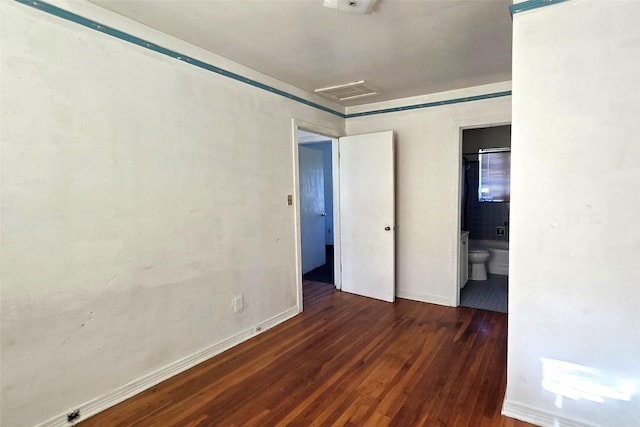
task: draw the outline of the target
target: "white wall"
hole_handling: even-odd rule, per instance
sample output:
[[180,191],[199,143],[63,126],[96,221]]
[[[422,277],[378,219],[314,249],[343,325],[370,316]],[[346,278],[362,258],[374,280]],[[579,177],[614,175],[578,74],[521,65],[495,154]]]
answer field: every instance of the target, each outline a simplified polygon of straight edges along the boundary
[[640,419],[640,396],[632,390],[630,402],[607,398],[602,403],[564,398],[561,407],[556,406],[556,394],[542,387],[542,357],[581,365],[596,371],[583,373],[583,385],[563,383],[584,391],[593,382],[611,386],[626,380],[637,387],[640,380],[640,271],[637,264],[640,251],[640,199],[640,145],[638,139],[638,119],[640,115],[640,2],[576,0],[517,14],[514,18],[512,170],[508,360],[508,383],[504,409],[506,414],[546,425],[571,421],[588,425],[637,426]]
[[[341,118],[197,68],[14,2],[1,2],[2,88],[2,272],[2,426],[29,426],[53,417],[64,426],[63,413],[86,402],[103,396],[109,404],[116,390],[121,398],[136,387],[119,388],[132,381],[143,387],[164,375],[253,335],[258,324],[265,327],[298,313],[294,207],[287,206],[286,196],[294,193],[294,149],[292,141],[292,117],[342,132],[344,123]],[[89,18],[304,97],[304,93],[160,33],[82,2],[55,2]],[[235,315],[230,305],[233,293],[244,293],[244,312]]]
[[[498,98],[347,119],[346,130],[349,135],[389,130],[396,131],[396,292],[399,297],[447,305],[456,305],[457,268],[456,261],[459,236],[460,174],[460,127],[466,127],[509,122],[511,115],[511,96]],[[347,108],[347,115],[364,111],[452,99],[511,90],[508,82],[425,96],[357,107]]]

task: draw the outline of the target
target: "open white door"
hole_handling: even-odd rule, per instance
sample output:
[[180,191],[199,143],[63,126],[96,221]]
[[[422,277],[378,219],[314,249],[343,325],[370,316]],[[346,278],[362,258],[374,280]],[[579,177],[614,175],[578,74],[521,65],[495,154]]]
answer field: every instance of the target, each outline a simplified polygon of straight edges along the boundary
[[321,151],[308,148],[301,145],[298,147],[299,159],[299,184],[300,206],[301,243],[302,273],[304,274],[326,263],[325,236],[324,237],[325,221],[324,180],[323,155]]
[[342,290],[347,292],[391,302],[395,300],[395,202],[394,179],[394,150],[393,131],[345,137],[339,139],[340,183],[341,255],[342,271]]

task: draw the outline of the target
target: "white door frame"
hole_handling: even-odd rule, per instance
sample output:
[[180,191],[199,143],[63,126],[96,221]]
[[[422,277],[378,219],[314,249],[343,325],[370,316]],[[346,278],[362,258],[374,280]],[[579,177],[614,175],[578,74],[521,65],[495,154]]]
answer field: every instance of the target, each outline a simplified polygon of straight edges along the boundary
[[458,170],[457,177],[458,182],[457,189],[457,226],[454,235],[450,237],[456,242],[452,246],[453,251],[450,258],[457,260],[454,264],[456,270],[454,276],[456,279],[451,288],[450,300],[455,303],[455,307],[459,306],[460,302],[460,291],[459,284],[461,279],[460,274],[460,247],[461,243],[460,239],[461,227],[462,202],[460,197],[462,189],[461,173],[459,173],[460,164],[462,156],[463,131],[467,129],[495,127],[499,126],[510,125],[512,121],[511,113],[503,114],[462,119],[455,122],[454,126],[455,130],[454,140],[458,140],[456,154],[454,167]]
[[[336,289],[341,289],[340,248],[340,223],[339,208],[340,204],[339,191],[339,170],[338,147],[338,138],[343,136],[340,130],[335,129],[293,118],[292,121],[292,139],[294,179],[294,197],[295,231],[295,262],[297,294],[297,304],[299,313],[303,311],[302,275],[301,254],[301,233],[299,197],[300,193],[299,182],[299,173],[298,144],[305,144],[302,142],[298,141],[298,130],[310,132],[327,137],[332,143],[332,149],[333,211],[334,257],[334,281]],[[306,143],[313,143],[312,140]]]

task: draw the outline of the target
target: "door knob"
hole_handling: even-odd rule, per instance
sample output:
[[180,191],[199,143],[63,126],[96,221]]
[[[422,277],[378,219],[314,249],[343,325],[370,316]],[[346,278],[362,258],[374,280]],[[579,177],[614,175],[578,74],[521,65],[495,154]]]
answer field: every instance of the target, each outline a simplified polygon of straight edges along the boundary
[[320,214],[321,216],[325,217],[328,215],[324,212]]
[[391,227],[390,226],[386,226],[385,229],[385,231],[390,231],[391,229]]

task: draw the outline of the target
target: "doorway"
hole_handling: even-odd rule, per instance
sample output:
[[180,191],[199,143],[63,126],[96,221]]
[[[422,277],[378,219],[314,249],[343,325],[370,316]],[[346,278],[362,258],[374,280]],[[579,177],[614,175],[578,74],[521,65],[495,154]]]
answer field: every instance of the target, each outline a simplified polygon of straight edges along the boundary
[[332,139],[322,135],[298,129],[298,172],[300,216],[302,281],[308,281],[335,284],[334,249],[335,237],[334,217],[333,172]]
[[462,271],[467,267],[467,274],[461,274],[459,286],[459,305],[469,307],[508,313],[508,261],[509,233],[511,125],[472,128],[462,130],[460,173],[461,178],[460,197],[461,250],[467,248],[467,253],[460,255],[460,264],[465,263],[464,258],[468,259],[468,266],[460,265]]
[[[295,213],[295,241],[296,245],[295,252],[296,273],[295,280],[297,292],[297,304],[298,312],[302,312],[304,302],[302,256],[302,225],[299,168],[299,149],[310,144],[331,141],[331,172],[333,211],[333,226],[330,231],[333,236],[333,285],[325,284],[339,290],[341,289],[340,253],[340,218],[338,214],[339,198],[339,190],[338,139],[341,135],[341,131],[313,123],[293,118],[292,123],[292,134],[294,194],[289,196],[289,204],[293,205]],[[320,249],[315,250],[326,257],[326,245],[322,239],[318,239],[320,243]],[[326,213],[323,208],[318,214]],[[325,258],[322,263],[327,264]],[[313,282],[320,284],[322,282]]]
[[[395,298],[395,213],[394,132],[388,131],[340,137],[336,131],[293,119],[293,140],[295,196],[288,196],[288,204],[294,206],[296,221],[295,225],[296,245],[296,280],[298,287],[298,311],[303,311],[302,250],[303,205],[301,192],[299,151],[313,152],[304,145],[331,140],[331,163],[333,211],[333,227],[331,231],[333,238],[334,266],[333,275],[335,288],[354,294],[393,302]],[[311,218],[317,220],[326,210],[310,210]],[[378,190],[374,192],[368,191],[372,187]],[[377,207],[372,211],[371,206]]]

